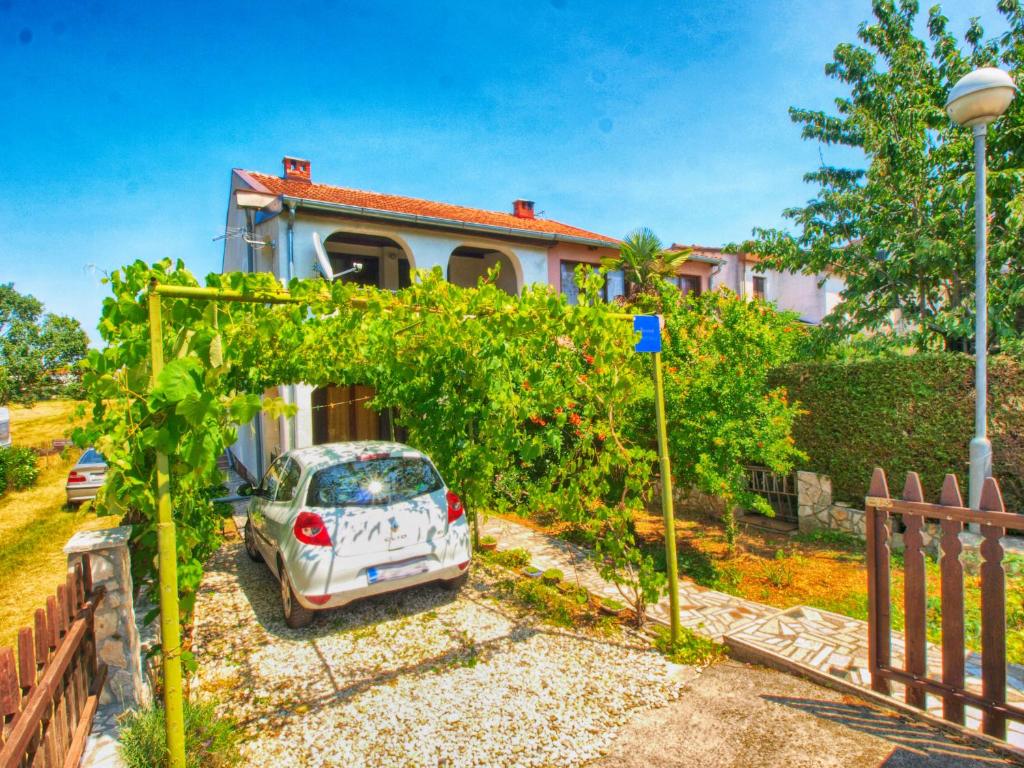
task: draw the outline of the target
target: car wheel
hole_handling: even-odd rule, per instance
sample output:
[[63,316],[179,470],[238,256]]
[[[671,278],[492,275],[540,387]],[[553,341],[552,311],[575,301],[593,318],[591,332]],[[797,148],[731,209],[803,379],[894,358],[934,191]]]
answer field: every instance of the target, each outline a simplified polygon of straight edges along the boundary
[[453,579],[445,580],[441,582],[444,588],[450,591],[455,592],[459,591],[468,581],[469,575],[468,571]]
[[283,612],[286,625],[291,628],[302,628],[308,626],[312,620],[314,611],[301,606],[298,602],[283,564],[279,562],[280,588]]
[[253,562],[261,562],[263,558],[257,547],[251,522],[247,522],[244,527],[243,536],[245,549],[248,556]]

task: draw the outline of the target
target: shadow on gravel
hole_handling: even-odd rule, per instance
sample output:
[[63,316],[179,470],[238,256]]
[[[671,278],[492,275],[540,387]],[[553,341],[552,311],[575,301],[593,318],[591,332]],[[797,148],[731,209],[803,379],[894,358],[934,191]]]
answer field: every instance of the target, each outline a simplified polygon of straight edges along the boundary
[[994,753],[986,753],[975,744],[895,713],[888,713],[863,705],[770,695],[761,697],[765,700],[799,710],[821,718],[890,742],[896,745],[885,761],[880,764],[880,768],[965,768],[989,765],[1002,766],[1010,764],[1006,759]]
[[[290,629],[283,622],[277,580],[265,564],[250,562],[239,542],[225,545],[207,564],[208,575],[219,573],[235,577],[224,581],[228,586],[216,589],[240,589],[258,622],[269,635],[284,641],[307,643],[313,648],[319,661],[320,671],[304,670],[306,676],[320,674],[330,685],[330,693],[304,698],[302,712],[277,712],[275,718],[280,725],[294,717],[306,717],[322,708],[335,705],[364,691],[409,676],[414,677],[461,665],[473,665],[512,643],[523,642],[539,634],[565,634],[597,644],[636,648],[639,643],[623,638],[602,638],[555,627],[537,626],[538,619],[527,612],[518,619],[495,603],[489,592],[474,579],[456,594],[435,583],[363,599],[341,608],[318,612],[310,626],[302,629]],[[469,601],[512,622],[511,630],[501,636],[482,641],[464,640],[453,627],[452,636],[458,643],[446,651],[387,671],[369,670],[352,678],[339,680],[320,646],[320,640],[339,634],[366,635],[366,642],[374,642],[376,625],[426,616],[456,600]],[[245,621],[240,616],[238,624],[226,624],[203,639],[206,645],[231,638]],[[242,679],[258,679],[259,671],[249,667],[250,659],[240,658]],[[242,725],[254,724],[243,720]]]

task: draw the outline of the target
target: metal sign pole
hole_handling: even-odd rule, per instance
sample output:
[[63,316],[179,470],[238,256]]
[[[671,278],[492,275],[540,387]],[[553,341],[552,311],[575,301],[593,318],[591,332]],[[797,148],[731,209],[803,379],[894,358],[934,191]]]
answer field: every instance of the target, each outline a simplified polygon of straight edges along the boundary
[[655,315],[632,316],[634,328],[641,336],[634,349],[641,353],[653,353],[654,363],[655,404],[658,448],[661,483],[661,492],[665,531],[666,565],[670,607],[671,640],[674,646],[679,641],[680,629],[678,579],[674,515],[673,490],[668,446],[661,353],[662,346],[661,331],[662,317]]
[[667,435],[661,353],[657,351],[654,355],[655,387],[655,405],[656,409],[661,482],[662,509],[664,518],[666,556],[670,609],[671,640],[674,646],[679,640],[680,629],[679,606],[678,577],[674,515],[673,491]]

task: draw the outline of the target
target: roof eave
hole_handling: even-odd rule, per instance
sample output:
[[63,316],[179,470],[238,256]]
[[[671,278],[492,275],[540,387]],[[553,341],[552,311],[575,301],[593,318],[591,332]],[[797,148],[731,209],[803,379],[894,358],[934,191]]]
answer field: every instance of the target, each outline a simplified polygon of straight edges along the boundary
[[308,209],[329,211],[373,218],[432,226],[460,229],[470,231],[540,240],[547,242],[567,242],[607,248],[618,248],[617,243],[599,239],[586,237],[470,222],[453,219],[412,214],[324,201],[284,194],[281,199],[286,202],[294,202],[296,206]]

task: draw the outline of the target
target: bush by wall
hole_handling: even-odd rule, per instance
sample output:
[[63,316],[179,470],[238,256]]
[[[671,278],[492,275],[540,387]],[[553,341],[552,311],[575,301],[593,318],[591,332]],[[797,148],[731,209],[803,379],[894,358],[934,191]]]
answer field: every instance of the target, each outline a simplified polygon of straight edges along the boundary
[[[787,387],[791,401],[798,401],[806,413],[798,418],[792,432],[798,447],[808,454],[807,469],[831,475],[835,499],[858,503],[866,495],[873,467],[882,466],[895,486],[891,492],[899,493],[905,471],[919,471],[928,500],[936,500],[945,472],[956,472],[966,501],[967,488],[968,444],[973,434],[974,404],[974,358],[966,355],[942,353],[846,362],[800,363],[775,370],[770,377],[770,385]],[[1008,511],[1024,512],[1024,372],[1019,361],[1003,356],[989,360],[989,433],[994,449],[994,473],[1000,481]]]
[[38,464],[38,457],[35,451],[26,447],[12,446],[14,447],[0,448],[0,497],[9,489],[20,490],[33,486],[36,482],[39,473]]

